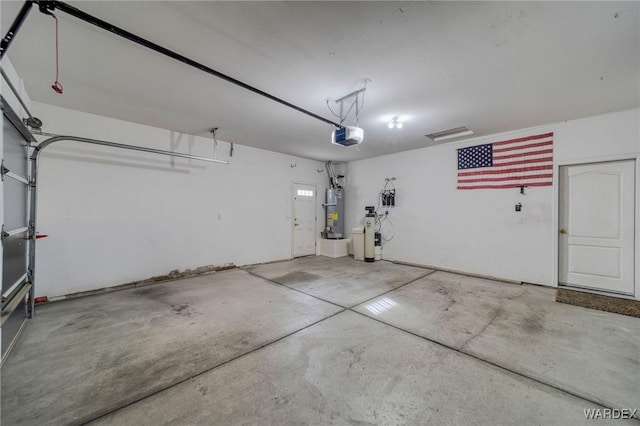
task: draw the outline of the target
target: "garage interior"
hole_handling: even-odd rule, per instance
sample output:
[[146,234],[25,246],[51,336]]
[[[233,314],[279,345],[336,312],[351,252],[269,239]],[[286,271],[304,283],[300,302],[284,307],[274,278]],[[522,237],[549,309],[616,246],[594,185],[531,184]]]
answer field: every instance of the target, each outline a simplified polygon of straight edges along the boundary
[[0,421],[5,425],[109,424],[589,424],[591,419],[637,425],[640,418],[640,251],[638,194],[640,147],[640,2],[93,2],[3,1],[0,5],[2,45],[2,261]]

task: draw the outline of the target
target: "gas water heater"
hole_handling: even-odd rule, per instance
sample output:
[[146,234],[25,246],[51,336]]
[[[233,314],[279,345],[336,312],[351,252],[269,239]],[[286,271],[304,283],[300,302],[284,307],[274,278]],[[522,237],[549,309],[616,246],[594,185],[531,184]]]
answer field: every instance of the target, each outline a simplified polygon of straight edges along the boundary
[[328,177],[329,177],[329,187],[326,191],[325,203],[322,205],[325,209],[325,227],[322,233],[322,238],[327,239],[343,239],[345,236],[344,225],[345,227],[344,206],[344,194],[341,181],[345,176],[336,174],[333,163],[329,161],[325,164]]
[[364,243],[364,258],[365,262],[374,262],[375,258],[375,239],[376,215],[374,206],[368,206],[364,208],[367,212],[365,216]]
[[322,237],[328,239],[340,239],[344,238],[344,204],[343,189],[339,187],[333,187],[326,190],[326,200],[324,205],[326,214],[325,217],[326,222],[324,232],[322,233]]

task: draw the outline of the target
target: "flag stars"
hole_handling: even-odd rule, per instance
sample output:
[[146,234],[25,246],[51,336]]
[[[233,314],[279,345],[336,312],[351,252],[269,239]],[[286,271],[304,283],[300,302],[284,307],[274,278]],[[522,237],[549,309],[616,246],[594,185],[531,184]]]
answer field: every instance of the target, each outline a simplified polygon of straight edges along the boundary
[[493,162],[493,157],[492,144],[484,144],[486,145],[481,145],[464,148],[458,150],[458,169],[464,169],[484,167],[491,167]]

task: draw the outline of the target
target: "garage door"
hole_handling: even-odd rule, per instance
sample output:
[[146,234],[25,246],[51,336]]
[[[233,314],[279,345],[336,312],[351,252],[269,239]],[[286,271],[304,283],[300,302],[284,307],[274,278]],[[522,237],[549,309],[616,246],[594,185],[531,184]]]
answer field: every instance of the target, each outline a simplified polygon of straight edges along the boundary
[[2,98],[3,123],[2,146],[2,162],[1,171],[2,179],[0,193],[2,197],[2,231],[1,235],[2,247],[2,291],[0,300],[1,314],[1,355],[3,360],[20,332],[29,313],[29,296],[30,285],[27,271],[28,237],[27,207],[28,193],[28,147],[27,142],[31,137],[25,126]]

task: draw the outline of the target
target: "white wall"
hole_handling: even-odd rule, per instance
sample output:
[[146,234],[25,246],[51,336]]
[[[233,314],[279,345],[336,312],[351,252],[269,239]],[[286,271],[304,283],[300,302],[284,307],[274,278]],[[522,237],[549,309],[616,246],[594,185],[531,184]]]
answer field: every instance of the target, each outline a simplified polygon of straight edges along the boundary
[[[315,184],[319,192],[317,218],[322,218],[322,192],[327,185],[326,173],[317,173],[325,166],[319,162],[247,147],[236,144],[233,157],[229,159],[229,144],[223,142],[218,144],[218,158],[231,161],[228,166],[70,142],[58,142],[42,152],[40,164],[38,202],[38,231],[50,236],[38,241],[36,289],[37,296],[55,296],[120,284],[164,274],[176,269],[183,270],[209,265],[235,264],[240,265],[291,258],[291,203],[292,181]],[[122,143],[190,153],[210,157],[214,154],[212,137],[196,137],[34,102],[34,113],[44,121],[43,131],[54,133],[101,139]],[[318,239],[323,223],[318,221]]]
[[[640,153],[640,108],[488,137],[478,138],[349,163],[347,173],[347,229],[362,224],[365,205],[373,205],[386,177],[396,177],[395,185],[397,190],[396,208],[390,209],[390,215],[395,231],[393,240],[383,248],[383,258],[420,264],[519,281],[556,286],[557,282],[557,166],[563,164],[625,158],[636,158]],[[456,187],[457,169],[457,148],[522,136],[544,133],[554,131],[554,183],[553,187],[527,188],[525,196],[516,189],[458,191]],[[523,223],[518,225],[514,205],[520,201],[523,205]]]

